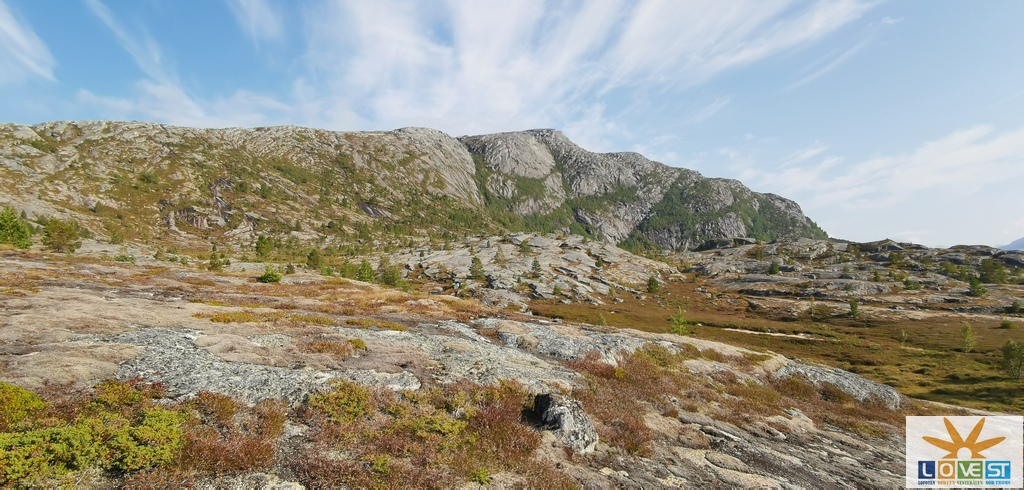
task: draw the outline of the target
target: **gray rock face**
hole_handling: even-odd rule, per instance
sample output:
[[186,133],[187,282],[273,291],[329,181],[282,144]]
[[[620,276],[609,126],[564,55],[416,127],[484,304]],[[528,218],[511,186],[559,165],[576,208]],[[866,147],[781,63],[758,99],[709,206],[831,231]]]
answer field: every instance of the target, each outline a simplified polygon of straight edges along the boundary
[[597,432],[578,401],[556,393],[537,394],[534,400],[535,412],[548,430],[554,431],[555,435],[560,438],[565,445],[571,448],[578,454],[587,454],[594,451],[599,441]]
[[[748,236],[755,232],[754,219],[762,225],[770,222],[772,231],[763,238],[810,236],[824,236],[795,203],[775,195],[754,193],[737,181],[724,179],[708,179],[693,171],[668,167],[635,153],[599,154],[585,151],[556,130],[533,130],[528,131],[459,138],[493,175],[485,182],[489,192],[507,201],[510,209],[521,215],[569,207],[577,221],[593,227],[609,240],[619,242],[637,230],[659,245],[671,249],[692,249],[711,239]],[[531,180],[532,193],[528,196],[513,192],[517,186],[521,192]]]

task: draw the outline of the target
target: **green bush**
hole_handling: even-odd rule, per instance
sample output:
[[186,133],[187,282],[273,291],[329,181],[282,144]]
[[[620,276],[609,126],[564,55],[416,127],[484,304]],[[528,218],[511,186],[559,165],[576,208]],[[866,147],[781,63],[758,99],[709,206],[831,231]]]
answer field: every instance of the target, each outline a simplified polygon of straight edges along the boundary
[[0,244],[9,244],[21,249],[28,249],[31,245],[31,240],[32,230],[29,224],[18,216],[12,207],[5,207],[0,208]]
[[319,270],[323,265],[323,258],[321,252],[319,248],[314,248],[307,256],[307,260],[306,264],[308,268],[315,270]]
[[0,384],[0,395],[4,402],[0,411],[6,420],[19,420],[15,425],[6,427],[0,435],[0,486],[53,486],[52,480],[94,466],[113,473],[131,472],[170,463],[184,448],[183,424],[187,417],[182,411],[156,406],[152,399],[162,391],[134,382],[113,381],[100,384],[91,400],[78,400],[60,411],[44,411],[45,403],[34,395],[16,387]]
[[689,335],[691,332],[689,327],[690,323],[685,317],[683,309],[679,307],[676,315],[670,317],[671,327],[670,325],[669,333],[680,335]]
[[649,278],[647,282],[647,292],[651,294],[657,294],[660,290],[660,283],[656,277],[652,275]]
[[0,431],[6,431],[16,426],[24,419],[40,411],[46,407],[46,403],[34,394],[22,388],[12,385],[4,383],[0,383]]
[[973,297],[980,297],[984,296],[987,292],[986,288],[982,286],[981,281],[975,277],[971,277],[969,281],[969,295]]
[[469,269],[469,279],[484,279],[484,270],[482,262],[475,254],[472,258],[471,265]]
[[329,421],[336,423],[350,423],[365,415],[369,408],[369,403],[370,390],[352,381],[341,380],[333,384],[333,388],[328,392],[312,395],[308,398],[307,405],[312,409],[323,413]]
[[1024,344],[1016,340],[1008,340],[1004,345],[1002,349],[1003,355],[1002,368],[1007,375],[1018,381],[1024,372]]
[[81,239],[83,235],[83,231],[78,223],[70,220],[64,220],[53,218],[49,218],[44,226],[43,233],[42,244],[55,252],[61,252],[72,253],[82,246]]
[[368,260],[363,259],[360,264],[356,278],[358,280],[364,282],[373,282],[376,277],[372,266]]
[[257,281],[263,283],[275,283],[280,282],[283,276],[280,272],[267,265],[263,274],[257,278]]

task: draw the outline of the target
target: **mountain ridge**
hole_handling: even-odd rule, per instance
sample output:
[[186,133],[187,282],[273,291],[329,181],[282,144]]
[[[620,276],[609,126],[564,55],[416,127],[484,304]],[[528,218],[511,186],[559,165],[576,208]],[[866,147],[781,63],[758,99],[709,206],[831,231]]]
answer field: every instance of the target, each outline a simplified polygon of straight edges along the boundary
[[1004,246],[998,247],[1004,250],[1024,250],[1024,237],[1016,240]]
[[569,232],[639,248],[693,249],[712,239],[750,236],[765,241],[781,238],[826,236],[793,202],[775,195],[753,192],[738,181],[706,178],[692,170],[670,167],[632,152],[594,153],[579,147],[558,130],[542,129],[455,138],[435,129],[404,128],[391,131],[339,132],[293,126],[250,128],[202,129],[150,123],[102,121],[59,121],[32,125],[0,124],[0,170],[5,176],[6,203],[35,215],[72,215],[101,236],[122,234],[130,239],[147,239],[171,232],[172,239],[244,242],[262,234],[330,243],[374,243],[397,237],[428,239],[512,231]]

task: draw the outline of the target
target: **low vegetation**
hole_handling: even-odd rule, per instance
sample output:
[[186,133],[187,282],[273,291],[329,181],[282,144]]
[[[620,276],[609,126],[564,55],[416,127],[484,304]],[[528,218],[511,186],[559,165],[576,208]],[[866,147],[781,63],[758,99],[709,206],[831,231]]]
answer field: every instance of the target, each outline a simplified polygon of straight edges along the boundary
[[285,418],[284,406],[275,402],[265,402],[252,407],[243,406],[223,395],[200,393],[192,400],[164,403],[164,390],[160,385],[131,380],[103,382],[91,393],[65,397],[51,396],[49,400],[15,386],[0,383],[0,485],[23,486],[64,486],[79,483],[97,468],[105,477],[123,481],[129,486],[148,485],[156,483],[171,484],[185,474],[190,478],[235,474],[268,468],[273,462]]

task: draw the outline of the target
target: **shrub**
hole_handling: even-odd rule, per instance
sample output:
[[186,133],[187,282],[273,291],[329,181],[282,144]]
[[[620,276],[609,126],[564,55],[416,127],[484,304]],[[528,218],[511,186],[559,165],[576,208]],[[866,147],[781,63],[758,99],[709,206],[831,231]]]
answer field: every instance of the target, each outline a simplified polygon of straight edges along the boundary
[[81,247],[82,229],[77,223],[69,220],[64,220],[53,218],[49,218],[43,229],[44,236],[41,241],[43,245],[55,252],[64,253],[72,253],[76,250]]
[[679,307],[675,316],[670,317],[671,326],[668,333],[671,333],[681,335],[690,335],[689,325],[689,321],[685,319],[683,309]]
[[257,281],[263,283],[275,283],[280,282],[282,278],[282,274],[278,271],[267,265],[263,274],[257,278]]
[[307,260],[306,264],[308,268],[315,270],[319,270],[323,264],[323,260],[322,255],[319,248],[314,248],[307,256]]
[[655,294],[659,292],[660,288],[660,281],[653,275],[648,278],[647,284],[647,292],[651,294]]
[[0,431],[6,432],[17,426],[24,419],[39,412],[48,405],[36,395],[20,387],[0,382]]
[[539,260],[535,257],[532,262],[531,268],[531,272],[530,277],[534,279],[539,279],[542,274],[542,268]]
[[469,279],[484,279],[484,270],[482,262],[475,254],[472,258],[471,265],[469,269]]
[[1003,357],[1002,364],[1002,368],[1006,374],[1016,380],[1019,380],[1024,372],[1024,343],[1011,339],[1006,342],[1002,349]]
[[1000,324],[998,328],[1003,329],[1011,329],[1015,328],[1015,326],[1013,322],[1006,318],[1002,318]]
[[1016,314],[1020,314],[1022,310],[1021,304],[1020,301],[1015,300],[1012,304],[1010,310],[1012,313]]
[[259,235],[254,243],[254,247],[257,258],[261,261],[266,260],[270,255],[274,246],[273,240],[271,238],[264,235]]
[[354,350],[366,350],[367,348],[365,341],[362,339],[357,338],[353,338],[348,340],[348,344],[351,345]]
[[849,313],[852,318],[857,318],[859,315],[859,302],[855,299],[849,299],[849,305],[850,309]]
[[980,280],[974,276],[969,279],[969,295],[973,297],[981,297],[987,293],[987,289],[983,287]]
[[13,208],[5,206],[0,209],[0,244],[9,244],[21,249],[28,249],[31,245],[30,239],[32,232],[30,225],[16,214]]
[[778,262],[773,261],[769,267],[767,274],[772,275],[776,275],[780,273],[780,267]]
[[976,344],[976,340],[974,336],[972,326],[967,322],[963,322],[961,330],[962,350],[965,354],[971,352]]
[[372,266],[368,260],[363,259],[360,264],[356,278],[358,280],[364,282],[374,282],[376,277],[374,272]]

